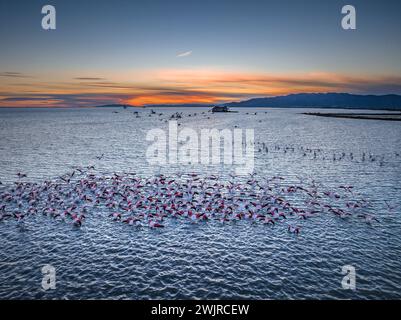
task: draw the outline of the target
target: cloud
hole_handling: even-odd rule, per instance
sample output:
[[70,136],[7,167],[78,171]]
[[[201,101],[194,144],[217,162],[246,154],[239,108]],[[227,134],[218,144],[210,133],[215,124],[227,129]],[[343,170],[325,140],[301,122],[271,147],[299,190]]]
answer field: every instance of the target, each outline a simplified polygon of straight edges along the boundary
[[[103,104],[119,103],[136,105],[157,104],[192,103],[222,103],[260,97],[283,95],[294,93],[327,92],[345,92],[361,94],[401,94],[401,77],[386,75],[361,75],[321,72],[299,73],[269,73],[227,70],[202,67],[204,68],[142,70],[123,75],[110,75],[108,79],[126,79],[122,81],[106,81],[102,78],[92,77],[81,77],[73,78],[81,81],[53,81],[37,78],[29,84],[24,80],[24,86],[9,83],[0,87],[0,106],[52,106],[56,107],[65,106],[91,106]],[[13,77],[23,75],[19,73],[8,72],[3,74]]]
[[51,99],[53,97],[49,96],[40,97],[32,96],[28,96],[26,97],[9,97],[1,99],[3,101],[15,102],[20,101],[24,102],[29,101],[42,101],[47,99]]
[[0,77],[4,77],[17,78],[29,78],[32,77],[19,72],[0,72]]
[[108,104],[123,103],[133,97],[132,95],[106,94],[97,94],[84,93],[80,94],[33,94],[21,96],[11,96],[0,99],[0,106],[28,107],[67,107],[90,106],[94,106]]
[[73,79],[77,80],[90,81],[101,81],[106,80],[105,78],[93,77],[77,77]]
[[181,53],[177,54],[176,58],[177,57],[178,58],[190,56],[192,53],[192,51],[188,51]]

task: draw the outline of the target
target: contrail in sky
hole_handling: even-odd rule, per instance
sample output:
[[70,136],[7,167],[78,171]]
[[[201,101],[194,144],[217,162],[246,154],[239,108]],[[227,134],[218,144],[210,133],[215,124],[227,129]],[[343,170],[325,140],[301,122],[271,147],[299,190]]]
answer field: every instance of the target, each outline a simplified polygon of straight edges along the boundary
[[176,56],[177,57],[183,57],[190,56],[192,53],[192,51],[188,51],[181,53]]

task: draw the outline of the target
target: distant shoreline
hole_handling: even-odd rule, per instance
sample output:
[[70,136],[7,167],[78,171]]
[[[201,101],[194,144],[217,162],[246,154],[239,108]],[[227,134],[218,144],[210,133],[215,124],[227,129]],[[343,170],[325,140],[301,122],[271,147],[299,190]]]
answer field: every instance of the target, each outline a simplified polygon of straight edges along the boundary
[[[381,116],[395,115],[401,117],[401,113],[399,109],[385,108],[369,108],[335,107],[307,106],[303,107],[264,106],[237,106],[229,108],[234,109],[304,109],[319,109],[330,110],[334,109],[338,110],[379,111],[393,112],[391,113],[379,113],[375,114],[353,113],[332,113],[306,112],[301,114],[320,116],[351,118],[349,117],[358,118],[354,116],[370,116],[374,115]],[[104,105],[102,106],[64,106],[56,107],[46,106],[48,107],[40,106],[20,106],[16,107],[6,106],[0,106],[0,109],[55,109],[71,109],[75,110],[80,109],[125,109],[129,110],[142,109],[175,108],[185,108],[189,109],[194,108],[213,108],[209,105],[195,105],[191,106],[183,105],[156,105],[142,106],[120,105]],[[235,110],[230,112],[238,113]],[[367,119],[372,119],[372,117],[368,117]],[[389,119],[381,119],[385,121]],[[399,119],[395,119],[397,122]]]
[[301,114],[308,115],[324,117],[340,118],[353,119],[374,120],[395,121],[401,121],[401,113],[390,114],[388,113],[378,113],[374,114],[370,113],[313,113],[307,112],[309,113],[303,113]]

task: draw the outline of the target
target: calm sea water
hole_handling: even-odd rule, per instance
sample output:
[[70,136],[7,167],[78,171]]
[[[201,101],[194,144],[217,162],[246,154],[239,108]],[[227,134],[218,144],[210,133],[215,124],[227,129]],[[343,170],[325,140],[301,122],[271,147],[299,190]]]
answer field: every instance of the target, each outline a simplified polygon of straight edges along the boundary
[[[163,115],[151,115],[148,109],[139,110],[140,118],[135,117],[133,109],[0,109],[0,190],[7,188],[17,179],[16,172],[27,173],[27,181],[38,182],[55,178],[77,166],[93,164],[99,173],[134,172],[147,178],[160,173],[194,172],[220,174],[223,178],[234,169],[228,166],[150,166],[146,161],[146,132],[153,128],[167,129],[167,117],[177,111],[184,112],[180,127],[203,128],[254,128],[256,142],[266,144],[270,152],[258,151],[260,144],[255,147],[255,172],[259,177],[283,176],[289,182],[304,178],[316,180],[329,188],[344,184],[351,185],[370,202],[369,212],[379,217],[380,222],[370,225],[362,222],[352,223],[324,215],[305,221],[300,235],[288,234],[283,227],[269,228],[242,222],[234,225],[176,223],[162,230],[137,229],[105,219],[89,219],[80,230],[41,216],[26,221],[23,230],[12,220],[0,222],[0,299],[86,299],[99,298],[122,299],[223,299],[241,298],[262,299],[379,299],[401,298],[401,156],[401,126],[399,122],[326,118],[303,115],[300,109],[238,109],[239,113],[210,115],[206,109],[177,109],[160,108],[155,111]],[[356,268],[357,287],[354,292],[341,288],[341,267],[349,264]],[[49,263],[56,268],[57,290],[43,291],[41,268]],[[385,201],[398,208],[389,211]],[[310,150],[318,150],[316,157]]]

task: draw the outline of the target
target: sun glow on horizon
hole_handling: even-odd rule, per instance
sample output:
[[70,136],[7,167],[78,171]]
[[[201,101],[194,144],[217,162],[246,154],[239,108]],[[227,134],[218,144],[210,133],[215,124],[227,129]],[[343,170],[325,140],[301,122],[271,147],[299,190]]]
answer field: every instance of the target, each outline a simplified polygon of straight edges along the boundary
[[268,73],[243,71],[225,70],[214,68],[188,68],[186,69],[167,69],[132,71],[123,73],[111,72],[89,72],[84,75],[67,76],[61,72],[47,79],[45,75],[27,75],[8,72],[0,73],[0,106],[17,107],[25,106],[34,107],[62,107],[93,106],[103,104],[123,103],[138,106],[157,104],[213,104],[237,101],[258,97],[285,95],[293,93],[346,92],[363,94],[375,92],[384,94],[392,91],[401,92],[401,77],[392,76],[372,75],[357,76],[350,74],[343,74],[318,71],[306,73]]

